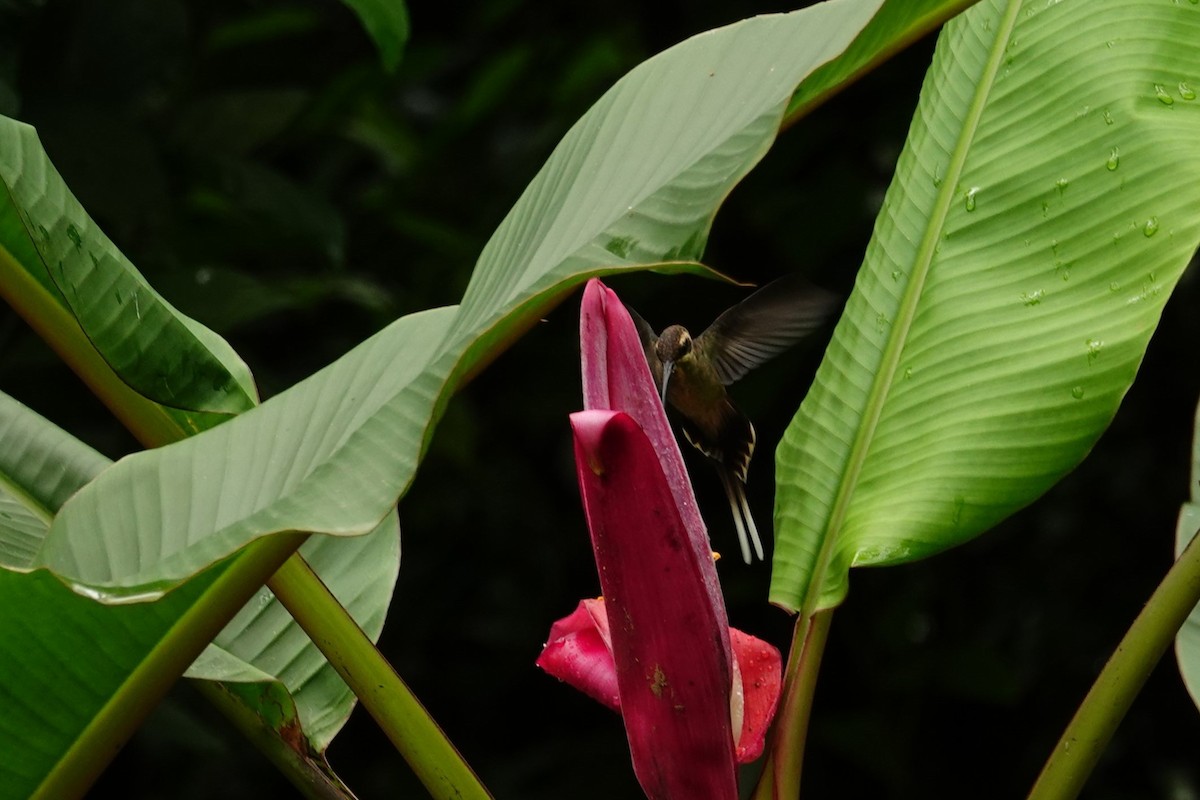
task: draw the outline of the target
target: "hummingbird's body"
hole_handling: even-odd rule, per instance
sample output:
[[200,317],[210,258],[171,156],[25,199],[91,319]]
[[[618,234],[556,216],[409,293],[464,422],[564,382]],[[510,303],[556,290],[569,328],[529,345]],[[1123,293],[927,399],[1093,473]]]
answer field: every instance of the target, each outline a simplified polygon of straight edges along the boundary
[[649,367],[665,403],[672,406],[681,414],[683,432],[690,443],[712,460],[718,471],[731,506],[744,560],[750,564],[751,543],[759,560],[765,554],[745,496],[747,473],[756,438],[752,422],[731,402],[725,387],[818,328],[834,308],[834,296],[793,277],[773,282],[720,315],[701,335],[694,337],[681,325],[671,325],[656,336],[648,323],[630,309],[641,336]]

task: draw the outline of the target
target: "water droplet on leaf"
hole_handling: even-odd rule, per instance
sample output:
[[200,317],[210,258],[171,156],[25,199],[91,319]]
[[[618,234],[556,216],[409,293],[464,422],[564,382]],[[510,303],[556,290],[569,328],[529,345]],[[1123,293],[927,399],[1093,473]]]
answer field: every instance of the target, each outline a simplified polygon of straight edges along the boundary
[[1143,226],[1143,235],[1148,238],[1153,236],[1159,231],[1159,222],[1157,217],[1150,217]]
[[1174,100],[1166,90],[1162,84],[1155,84],[1154,88],[1155,90],[1155,94],[1160,101],[1165,105],[1173,105]]
[[1106,168],[1110,171],[1114,171],[1118,168],[1120,155],[1119,148],[1113,147],[1111,150],[1110,155],[1106,163]]

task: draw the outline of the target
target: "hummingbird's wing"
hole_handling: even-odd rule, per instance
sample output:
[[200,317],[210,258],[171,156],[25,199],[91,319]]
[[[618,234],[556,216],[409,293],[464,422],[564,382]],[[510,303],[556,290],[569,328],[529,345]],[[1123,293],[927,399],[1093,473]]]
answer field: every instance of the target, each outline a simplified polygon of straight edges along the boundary
[[629,305],[625,305],[626,310],[628,311],[634,323],[648,358],[654,355],[654,343],[657,337],[649,323],[643,318]]
[[836,309],[839,299],[836,295],[814,286],[798,276],[788,276],[772,282],[720,315],[695,341],[695,348],[708,356],[722,384],[729,385],[819,328]]
[[699,425],[685,416],[681,418],[680,423],[686,439],[696,449],[725,469],[741,483],[745,483],[756,442],[756,434],[752,422],[727,398],[715,408],[717,423],[709,425]]

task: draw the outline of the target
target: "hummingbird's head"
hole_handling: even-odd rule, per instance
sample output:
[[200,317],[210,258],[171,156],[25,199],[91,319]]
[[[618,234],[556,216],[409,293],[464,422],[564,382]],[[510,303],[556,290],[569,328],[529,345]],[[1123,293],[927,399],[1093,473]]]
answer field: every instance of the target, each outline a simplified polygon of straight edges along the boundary
[[691,335],[682,325],[671,325],[662,332],[655,343],[655,352],[662,366],[661,399],[665,406],[668,391],[668,387],[671,375],[677,364],[685,363],[690,359],[693,349],[693,343]]
[[658,338],[655,344],[656,354],[662,363],[675,363],[683,361],[692,353],[693,345],[693,340],[687,329],[680,325],[671,325],[664,330]]

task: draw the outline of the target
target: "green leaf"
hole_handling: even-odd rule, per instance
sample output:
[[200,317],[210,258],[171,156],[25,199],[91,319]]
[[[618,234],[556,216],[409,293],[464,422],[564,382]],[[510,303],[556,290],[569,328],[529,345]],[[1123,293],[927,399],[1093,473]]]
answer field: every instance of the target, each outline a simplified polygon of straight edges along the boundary
[[131,389],[156,403],[176,409],[228,414],[249,408],[258,400],[248,368],[223,339],[195,321],[180,314],[160,297],[90,218],[52,166],[32,127],[0,116],[0,241],[0,291],[18,311],[25,313],[39,305],[56,307],[73,317],[104,361]]
[[37,561],[72,582],[117,601],[155,597],[181,580],[257,538],[288,529],[352,536],[372,530],[406,490],[450,391],[582,280],[596,274],[653,267],[693,271],[719,202],[768,149],[793,89],[812,69],[837,54],[869,19],[879,3],[838,0],[791,14],[756,18],[695,37],[632,70],[572,128],[485,247],[460,307],[438,309],[404,317],[322,371],[265,404],[197,437],[122,460],[68,502],[56,519]]
[[[62,756],[77,743],[86,725],[103,726],[117,716],[129,716],[133,711],[118,698],[131,677],[153,655],[177,622],[200,597],[209,578],[191,582],[159,603],[109,608],[73,593],[44,571],[25,575],[0,570],[0,721],[0,737],[5,743],[0,759],[0,797],[28,797],[47,782],[71,780],[57,773]],[[106,761],[108,754],[95,754]]]
[[[239,579],[222,585],[217,569],[208,572],[157,603],[121,608],[107,607],[75,594],[44,570],[23,574],[0,568],[0,737],[7,743],[0,751],[0,797],[63,796],[81,792],[112,755],[112,743],[140,719],[214,633],[223,614],[232,617],[237,605],[266,575],[238,575],[240,568],[225,571]],[[0,565],[21,570],[30,566],[29,552],[47,532],[50,518],[66,498],[108,465],[109,461],[7,396],[0,394],[0,494],[6,514],[0,514]]]
[[[294,621],[265,588],[238,613],[186,673],[187,678],[272,685],[229,689],[258,712],[259,720],[294,744],[301,735],[307,740],[306,753],[322,754],[348,717],[357,699]],[[112,463],[7,395],[0,394],[0,529],[0,563],[18,569],[26,568],[49,528],[50,520],[67,498]],[[121,664],[136,665],[139,646],[149,645],[158,626],[170,623],[169,615],[160,613],[133,625],[147,640],[128,642],[125,618],[94,611],[99,607],[38,576],[14,576],[0,584],[0,600],[10,592],[25,599],[1,604],[0,629],[21,630],[0,643],[0,656],[16,657],[4,645],[21,649],[22,670],[8,675],[2,687],[13,699],[42,696],[31,680],[64,679],[64,665],[72,661],[69,650],[60,649],[61,633],[74,652],[103,650]],[[399,526],[393,511],[371,535],[346,540],[323,537],[311,539],[300,551],[311,564],[321,564],[321,577],[372,640],[378,640],[399,568]],[[55,726],[61,731],[86,720],[94,708],[86,704],[64,709]],[[281,702],[293,711],[278,720],[269,716]],[[37,617],[23,612],[26,602],[37,602],[41,611]],[[96,702],[102,700],[104,681],[95,681]],[[17,765],[0,758],[0,773]],[[61,623],[39,625],[37,619],[57,618]]]
[[798,87],[790,102],[785,116],[788,123],[794,122],[838,91],[952,17],[974,4],[978,0],[888,0],[850,46],[838,57],[815,71]]
[[[1194,702],[1200,707],[1200,606],[1196,606],[1176,636],[1175,649],[1180,671],[1186,687]],[[1192,454],[1191,491],[1190,500],[1182,505],[1176,531],[1176,552],[1177,558],[1200,531],[1200,405],[1197,410]]]
[[856,283],[811,390],[778,448],[777,538],[771,599],[784,607],[811,609],[834,606],[845,596],[850,566],[891,564],[920,558],[971,538],[1040,495],[1082,459],[1110,421],[1132,381],[1165,302],[1200,239],[1200,106],[1191,87],[1200,86],[1200,7],[1185,2],[1045,3],[983,2],[945,27],[923,89],[920,104]]
[[[352,713],[356,697],[287,611],[276,600],[266,586],[234,618],[185,674],[186,677],[227,682],[279,682],[286,690],[289,703],[294,704],[301,731],[312,750],[322,754]],[[298,551],[310,565],[321,565],[320,577],[373,642],[379,639],[398,573],[400,560],[400,532],[398,518],[394,509],[370,535],[348,539],[312,537]],[[283,728],[264,719],[282,733]],[[295,725],[290,718],[280,722]]]
[[409,35],[409,19],[405,3],[400,0],[343,0],[344,4],[353,10],[374,42],[379,53],[381,62],[387,72],[394,72],[398,66]]
[[18,569],[29,568],[54,515],[67,498],[109,465],[110,461],[5,394],[0,393],[0,496],[0,565]]
[[[162,603],[130,608],[107,608],[72,593],[47,573],[20,574],[0,569],[0,736],[7,744],[0,752],[0,797],[27,797],[47,777],[86,724],[105,714],[105,706],[203,588],[200,582],[189,585]],[[108,465],[109,461],[7,396],[0,393],[0,528],[0,564],[24,569],[49,527],[50,518],[67,497]]]

